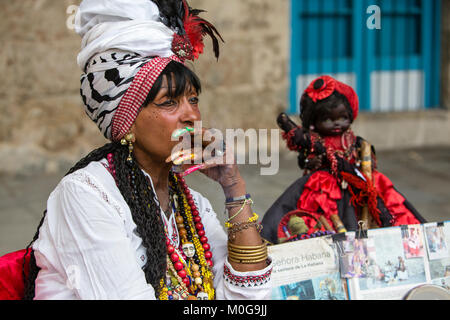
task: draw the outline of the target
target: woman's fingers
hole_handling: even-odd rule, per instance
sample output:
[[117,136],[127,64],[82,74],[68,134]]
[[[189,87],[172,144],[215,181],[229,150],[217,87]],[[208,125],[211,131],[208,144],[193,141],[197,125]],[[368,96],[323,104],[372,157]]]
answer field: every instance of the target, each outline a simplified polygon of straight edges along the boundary
[[[166,163],[172,163],[177,166],[187,167],[186,174],[189,174],[198,170],[205,170],[219,165],[228,164],[234,164],[234,156],[229,156],[233,154],[227,147],[219,130],[202,128],[196,132],[188,128],[176,130],[173,136],[178,136],[178,137],[190,135],[190,142],[185,147],[189,146],[191,148],[179,150],[173,153],[166,159]],[[193,167],[189,166],[193,164],[197,165]],[[202,146],[198,145],[200,140]],[[202,166],[198,166],[201,162]]]
[[173,134],[172,133],[172,138],[176,139],[187,133],[191,133],[195,131],[195,129],[190,127],[188,127],[184,128],[175,130]]
[[166,163],[170,163],[171,162],[175,165],[181,165],[187,162],[191,163],[200,161],[202,160],[202,156],[201,152],[195,152],[192,150],[182,150],[174,153],[166,159]]

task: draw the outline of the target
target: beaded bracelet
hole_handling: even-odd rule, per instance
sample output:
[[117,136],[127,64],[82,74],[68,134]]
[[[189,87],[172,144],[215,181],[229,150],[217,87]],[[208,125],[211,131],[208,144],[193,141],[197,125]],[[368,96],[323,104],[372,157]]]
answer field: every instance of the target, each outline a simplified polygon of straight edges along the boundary
[[253,222],[251,223],[246,223],[242,225],[234,227],[228,229],[228,234],[229,240],[234,241],[236,238],[236,234],[244,230],[246,230],[252,227],[255,227],[258,232],[261,233],[263,227],[262,226],[259,222]]
[[259,216],[255,213],[254,212],[253,216],[246,221],[244,222],[234,223],[234,224],[229,222],[235,218],[235,217],[230,218],[225,224],[225,225],[228,229],[239,226],[241,225],[250,223],[255,222],[259,219]]
[[259,222],[255,221],[256,222],[247,222],[236,225],[228,229],[228,233],[230,234],[234,234],[250,228],[253,227],[255,227],[260,233],[263,228],[263,227]]
[[253,203],[252,199],[248,199],[243,202],[241,207],[238,211],[238,212],[233,215],[233,216],[228,219],[228,222],[232,221],[234,219],[241,213],[242,213],[246,205],[252,205]]

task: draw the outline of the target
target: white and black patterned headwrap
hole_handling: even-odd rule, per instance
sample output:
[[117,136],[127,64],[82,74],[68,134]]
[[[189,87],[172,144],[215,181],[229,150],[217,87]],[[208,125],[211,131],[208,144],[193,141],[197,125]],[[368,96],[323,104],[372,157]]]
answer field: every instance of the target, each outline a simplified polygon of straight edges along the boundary
[[159,21],[159,9],[152,1],[146,0],[127,1],[123,0],[84,0],[81,4],[76,19],[76,31],[83,36],[82,49],[78,57],[78,63],[85,73],[81,77],[81,86],[80,93],[85,106],[86,113],[97,125],[106,138],[112,140],[112,123],[120,102],[132,83],[139,70],[155,56],[166,57],[172,56],[171,45],[174,32]]
[[[186,0],[166,0],[157,4],[150,0],[82,0],[75,19],[75,30],[82,38],[81,51],[78,56],[78,64],[84,73],[81,77],[81,94],[87,115],[94,121],[106,138],[115,141],[120,140],[130,129],[148,93],[159,75],[171,61],[183,62],[187,59],[196,58],[203,49],[203,34],[213,35],[217,32],[213,26],[196,15],[202,11],[190,9]],[[176,18],[167,16],[160,12],[159,6],[169,13],[173,11]],[[215,52],[218,57],[217,39],[213,38]]]

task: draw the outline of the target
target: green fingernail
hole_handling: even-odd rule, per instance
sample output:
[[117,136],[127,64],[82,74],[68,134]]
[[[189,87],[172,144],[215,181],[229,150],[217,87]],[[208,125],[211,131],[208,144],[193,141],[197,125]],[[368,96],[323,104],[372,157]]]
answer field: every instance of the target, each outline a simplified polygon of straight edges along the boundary
[[173,133],[172,137],[174,138],[178,138],[184,134],[190,132],[194,132],[194,129],[192,128],[187,127],[183,129],[178,129]]

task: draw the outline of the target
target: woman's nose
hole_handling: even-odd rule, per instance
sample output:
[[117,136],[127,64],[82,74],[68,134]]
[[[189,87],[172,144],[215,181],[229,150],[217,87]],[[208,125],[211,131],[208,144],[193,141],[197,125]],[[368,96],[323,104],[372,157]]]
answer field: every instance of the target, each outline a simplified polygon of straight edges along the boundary
[[180,101],[180,121],[184,123],[184,124],[188,124],[193,125],[195,121],[200,121],[201,119],[200,113],[197,105],[194,105],[190,103],[187,97],[183,97]]

